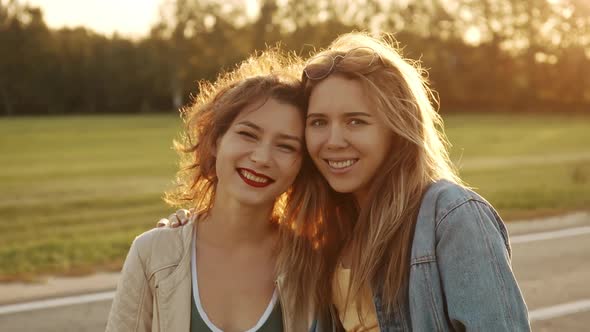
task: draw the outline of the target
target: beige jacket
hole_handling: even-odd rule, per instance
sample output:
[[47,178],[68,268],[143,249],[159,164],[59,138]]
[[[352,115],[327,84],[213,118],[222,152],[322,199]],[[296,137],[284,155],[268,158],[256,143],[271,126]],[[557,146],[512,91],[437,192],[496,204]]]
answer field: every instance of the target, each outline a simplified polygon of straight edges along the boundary
[[[108,320],[106,331],[111,332],[151,331],[174,332],[190,331],[190,323],[191,295],[192,297],[190,264],[191,258],[191,243],[194,226],[192,223],[183,227],[173,228],[166,227],[153,229],[142,234],[135,239],[126,258]],[[292,324],[288,319],[288,315],[283,310],[283,315],[285,331],[290,331]]]
[[163,228],[153,229],[142,234],[135,239],[126,258],[108,320],[106,331],[126,331],[190,331],[191,288],[190,253],[193,224],[184,227],[174,228]]

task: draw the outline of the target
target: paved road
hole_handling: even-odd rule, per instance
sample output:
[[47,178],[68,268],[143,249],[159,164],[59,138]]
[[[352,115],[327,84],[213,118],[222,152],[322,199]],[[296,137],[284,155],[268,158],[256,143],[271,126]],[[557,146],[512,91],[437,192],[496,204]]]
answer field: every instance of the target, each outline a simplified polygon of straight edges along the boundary
[[[588,284],[590,277],[590,231],[585,234],[577,235],[560,238],[513,244],[513,269],[526,300],[529,310],[534,311],[540,309],[568,303],[579,303],[583,301],[590,301],[590,288]],[[584,311],[540,321],[532,321],[533,331],[588,331],[590,324],[590,308],[587,304]]]
[[[590,323],[590,288],[587,284],[590,274],[590,214],[585,214],[582,218],[558,219],[532,223],[517,223],[509,225],[513,242],[513,268],[532,315],[539,318],[531,323],[534,331],[587,331]],[[0,306],[0,331],[45,331],[49,332],[58,331],[104,331],[111,300],[102,301],[21,312],[2,314],[2,306]],[[558,226],[564,226],[570,229],[578,230],[573,234],[561,233],[561,237],[539,240],[525,237],[526,234],[558,231],[564,228]],[[579,308],[579,303],[583,303],[581,311],[563,314],[553,306],[572,303]],[[543,319],[553,312],[557,317]],[[559,237],[560,233],[549,233]]]
[[77,305],[63,306],[54,308],[23,312],[11,314],[0,315],[0,331],[5,332],[62,332],[66,331],[79,332],[104,332],[108,315],[112,300],[108,300]]

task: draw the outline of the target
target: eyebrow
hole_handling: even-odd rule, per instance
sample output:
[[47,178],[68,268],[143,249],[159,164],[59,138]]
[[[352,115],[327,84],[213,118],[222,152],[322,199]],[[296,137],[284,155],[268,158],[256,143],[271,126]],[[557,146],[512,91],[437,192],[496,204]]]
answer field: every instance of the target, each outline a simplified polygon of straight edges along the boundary
[[[284,139],[293,140],[297,142],[302,145],[303,144],[302,139],[296,136],[281,133],[277,135],[279,138]],[[240,125],[244,125],[253,129],[257,131],[262,132],[262,128],[255,124],[249,121],[242,121],[236,124]]]
[[[349,113],[344,113],[344,116],[347,117],[372,117],[372,115],[364,112],[347,112]],[[325,117],[327,116],[323,113],[312,113],[307,115],[307,118],[316,117]]]
[[249,127],[258,131],[262,131],[262,128],[261,128],[255,124],[249,121],[243,121],[236,123],[239,125],[244,125]]
[[279,137],[283,139],[293,140],[297,142],[302,145],[303,144],[301,139],[298,137],[290,135],[284,134],[279,134]]

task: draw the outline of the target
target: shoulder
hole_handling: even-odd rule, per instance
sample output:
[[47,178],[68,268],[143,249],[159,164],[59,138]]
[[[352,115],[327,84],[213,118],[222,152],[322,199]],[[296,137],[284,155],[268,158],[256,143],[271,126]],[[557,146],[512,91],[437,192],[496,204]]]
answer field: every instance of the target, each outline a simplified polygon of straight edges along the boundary
[[426,209],[433,210],[437,225],[448,217],[455,209],[469,209],[470,206],[477,205],[481,205],[493,210],[490,204],[482,197],[469,188],[447,180],[439,180],[431,185],[424,194],[421,204],[421,209]]
[[152,252],[154,248],[158,248],[158,251],[176,250],[180,249],[182,242],[182,227],[174,228],[163,227],[151,229],[137,236],[133,242],[133,244],[141,255],[143,252],[144,254]]
[[[434,217],[435,234],[437,239],[446,238],[457,238],[464,242],[467,241],[481,241],[485,238],[492,237],[502,239],[504,244],[510,253],[508,234],[505,224],[491,204],[482,197],[470,189],[455,183],[446,180],[442,180],[435,183],[429,188],[424,196],[421,209],[425,209],[431,212]],[[449,237],[448,234],[453,234],[453,236]]]
[[178,264],[190,247],[190,243],[193,223],[185,226],[176,228],[167,228],[169,227],[156,228],[149,230],[136,237],[132,245],[131,251],[135,251],[146,271],[149,274],[162,267]]

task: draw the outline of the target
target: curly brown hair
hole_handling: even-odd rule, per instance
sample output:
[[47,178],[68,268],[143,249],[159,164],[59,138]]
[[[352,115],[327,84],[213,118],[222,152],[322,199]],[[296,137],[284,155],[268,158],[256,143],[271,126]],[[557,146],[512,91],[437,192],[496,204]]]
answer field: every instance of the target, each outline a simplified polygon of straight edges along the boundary
[[[184,130],[180,138],[174,141],[174,146],[180,157],[180,167],[176,179],[176,188],[165,193],[165,201],[174,206],[194,208],[197,214],[209,211],[213,205],[218,180],[215,171],[215,148],[218,141],[226,132],[236,117],[245,109],[253,105],[261,106],[270,98],[296,107],[300,111],[301,119],[305,122],[305,107],[299,78],[302,65],[301,59],[292,54],[286,54],[274,47],[255,55],[242,62],[232,71],[221,73],[215,82],[201,81],[199,85],[199,92],[192,105],[181,110],[181,114],[184,124]],[[277,209],[283,209],[286,199],[278,199],[281,206],[275,205],[274,216],[278,214]]]

